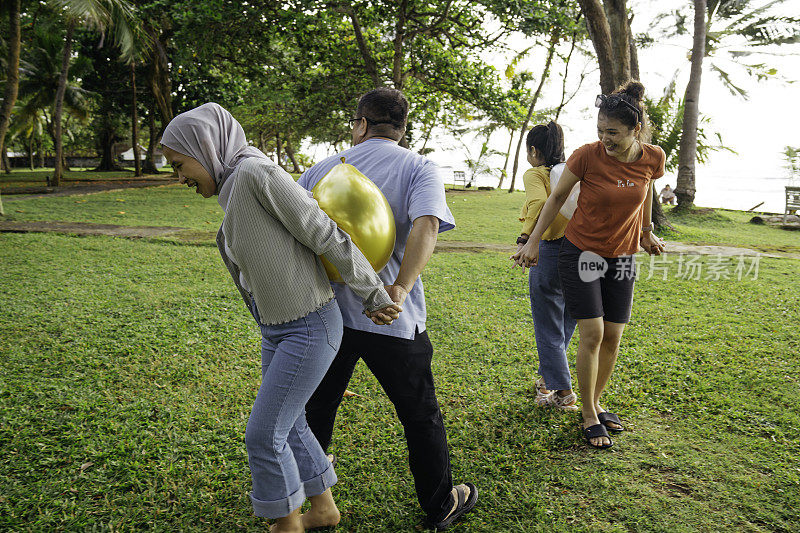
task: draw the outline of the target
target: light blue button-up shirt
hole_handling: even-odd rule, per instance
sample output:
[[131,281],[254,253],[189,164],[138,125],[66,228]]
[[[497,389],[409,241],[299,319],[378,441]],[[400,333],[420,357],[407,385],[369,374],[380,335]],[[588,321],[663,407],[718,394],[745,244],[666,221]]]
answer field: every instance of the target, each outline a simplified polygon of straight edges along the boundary
[[[421,155],[399,146],[392,141],[372,138],[326,159],[307,170],[297,182],[308,191],[344,157],[347,163],[352,165],[378,186],[388,200],[394,215],[396,227],[396,241],[394,250],[387,265],[378,274],[387,286],[393,284],[399,271],[408,237],[415,219],[427,215],[435,216],[440,220],[439,233],[455,228],[455,221],[447,205],[443,183],[437,165]],[[342,313],[345,327],[353,329],[408,339],[413,339],[416,332],[425,332],[427,316],[423,284],[418,278],[403,304],[403,310],[398,319],[388,326],[375,324],[363,314],[361,299],[347,286],[339,283],[332,284]]]

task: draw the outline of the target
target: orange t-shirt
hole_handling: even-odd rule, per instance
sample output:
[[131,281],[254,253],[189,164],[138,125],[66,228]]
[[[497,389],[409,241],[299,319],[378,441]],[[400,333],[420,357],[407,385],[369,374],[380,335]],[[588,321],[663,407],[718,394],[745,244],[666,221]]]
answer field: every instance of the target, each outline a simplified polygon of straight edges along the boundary
[[609,258],[638,253],[643,216],[642,207],[652,180],[664,175],[665,155],[660,147],[642,143],[642,155],[638,160],[628,163],[622,162],[608,155],[602,143],[598,141],[576,149],[566,163],[568,169],[581,179],[580,192],[576,210],[565,231],[566,238],[581,250],[595,252],[601,256]]

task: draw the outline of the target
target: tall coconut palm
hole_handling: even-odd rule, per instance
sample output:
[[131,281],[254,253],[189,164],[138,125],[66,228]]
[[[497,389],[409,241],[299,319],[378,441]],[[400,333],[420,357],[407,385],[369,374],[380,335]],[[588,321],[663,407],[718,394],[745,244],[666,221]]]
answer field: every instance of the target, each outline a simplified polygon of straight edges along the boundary
[[[55,127],[55,141],[56,163],[60,162],[63,156],[62,127],[61,120],[68,76],[71,60],[73,35],[78,25],[96,29],[102,32],[110,31],[116,44],[120,48],[123,58],[131,58],[135,56],[136,40],[135,18],[132,5],[125,0],[57,0],[53,2],[61,8],[61,14],[66,22],[66,33],[63,45],[60,74],[54,103],[53,120]],[[62,166],[57,163],[50,183],[55,186],[59,186],[62,178]]]
[[699,101],[701,82],[703,58],[705,54],[706,30],[706,0],[694,0],[695,15],[693,45],[691,57],[691,68],[689,81],[687,85],[683,105],[683,123],[680,143],[677,182],[675,193],[677,197],[677,209],[687,209],[692,206],[695,194],[695,165],[697,157],[697,143],[699,112]]
[[[19,99],[15,114],[15,125],[32,124],[43,119],[45,129],[55,145],[57,136],[52,111],[52,106],[56,96],[61,75],[60,62],[63,41],[56,30],[47,24],[39,24],[35,29],[30,45],[25,48],[22,59],[24,66],[24,75],[19,84]],[[74,63],[69,73],[64,87],[62,109],[81,122],[88,118],[88,102],[85,91],[79,86],[78,79],[88,68],[88,63],[85,58],[78,58]]]
[[[21,0],[10,0],[5,3],[8,12],[9,28],[7,45],[8,49],[8,56],[6,66],[5,88],[2,106],[0,106],[0,154],[5,154],[5,138],[10,121],[11,112],[14,106],[17,96],[19,76],[19,62],[21,34],[20,29],[20,20]],[[0,215],[4,214],[2,201],[0,197]],[[6,168],[6,172],[10,172],[10,168]]]
[[[767,63],[750,61],[754,54],[771,54],[770,45],[800,44],[800,19],[775,13],[777,8],[787,0],[773,0],[755,8],[753,0],[707,0],[702,12],[695,11],[695,33],[689,83],[687,87],[684,112],[684,133],[680,143],[678,184],[675,191],[678,198],[678,205],[685,208],[692,205],[696,186],[693,162],[697,154],[696,136],[697,124],[692,117],[699,112],[691,107],[696,105],[699,94],[701,71],[695,71],[697,63],[707,63],[707,69],[716,74],[730,93],[746,99],[748,95],[747,91],[737,79],[736,70],[760,80],[777,77],[778,71]],[[676,11],[656,18],[651,30],[667,20],[667,29],[660,31],[661,35],[667,37],[686,33],[687,16],[681,11]],[[704,14],[702,56],[698,56],[693,52],[701,47],[698,39],[699,13]],[[690,93],[694,95],[693,102],[688,102]]]

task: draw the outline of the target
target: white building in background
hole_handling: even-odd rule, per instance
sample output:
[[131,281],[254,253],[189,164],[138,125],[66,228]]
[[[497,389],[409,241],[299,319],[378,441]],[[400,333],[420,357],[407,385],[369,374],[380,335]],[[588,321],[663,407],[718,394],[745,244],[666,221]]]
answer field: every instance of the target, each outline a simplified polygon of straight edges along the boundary
[[[156,148],[154,151],[154,163],[157,169],[166,165],[166,159],[160,149]],[[124,152],[119,156],[124,163],[132,165],[134,160],[133,147]],[[146,156],[146,148],[139,146],[140,156],[140,160],[144,160]]]

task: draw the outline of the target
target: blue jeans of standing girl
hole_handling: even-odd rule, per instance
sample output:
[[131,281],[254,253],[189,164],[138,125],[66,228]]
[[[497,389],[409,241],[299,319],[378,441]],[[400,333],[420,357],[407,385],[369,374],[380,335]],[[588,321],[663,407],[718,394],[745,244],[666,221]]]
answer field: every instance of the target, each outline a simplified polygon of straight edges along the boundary
[[319,309],[299,319],[278,325],[262,325],[254,303],[252,311],[262,331],[262,382],[246,428],[246,443],[253,484],[251,499],[256,516],[268,518],[284,517],[301,506],[305,498],[321,494],[338,481],[333,468],[306,422],[305,405],[325,375],[340,346],[343,330],[342,318],[337,303],[334,298]]
[[576,321],[571,318],[566,309],[558,271],[558,257],[563,238],[550,241],[544,240],[540,241],[538,264],[529,270],[529,285],[536,343],[539,359],[539,372],[549,390],[567,390],[572,388],[566,351],[576,326]]

